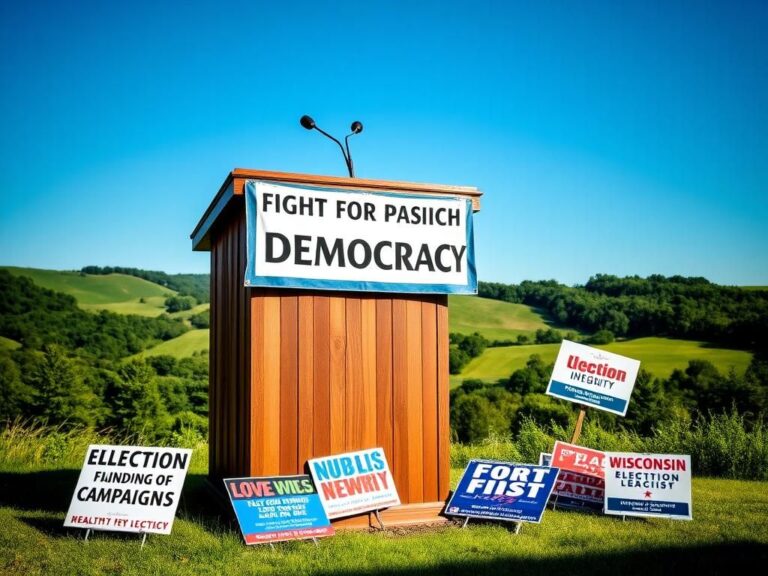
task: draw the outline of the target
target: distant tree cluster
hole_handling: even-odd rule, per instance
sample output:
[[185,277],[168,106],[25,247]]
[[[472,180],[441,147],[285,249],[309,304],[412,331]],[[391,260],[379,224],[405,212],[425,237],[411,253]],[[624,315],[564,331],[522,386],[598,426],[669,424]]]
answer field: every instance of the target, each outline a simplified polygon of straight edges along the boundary
[[106,311],[91,313],[80,309],[73,297],[37,286],[27,277],[11,275],[7,270],[0,270],[0,293],[4,296],[0,300],[0,335],[17,341],[30,350],[41,350],[45,344],[57,344],[80,355],[101,359],[116,359],[135,354],[162,341],[174,338],[189,330],[183,322],[164,315],[156,318],[117,314]]
[[189,319],[190,323],[194,328],[199,329],[208,329],[210,326],[210,310],[205,310],[205,311],[192,315]]
[[768,291],[716,285],[703,278],[653,275],[646,278],[635,276],[621,278],[616,276],[600,274],[591,278],[585,286],[568,287],[553,280],[533,282],[525,281],[517,285],[480,282],[479,296],[544,308],[557,323],[580,329],[585,333],[609,332],[615,337],[665,336],[703,340],[762,351],[768,349]]
[[[726,413],[734,410],[749,422],[764,421],[768,407],[768,359],[756,354],[743,377],[731,371],[723,375],[710,361],[692,360],[684,370],[675,370],[668,379],[657,378],[642,367],[635,384],[627,415],[623,418],[596,410],[590,411],[590,419],[597,421],[607,430],[630,429],[642,435],[650,434],[654,427],[673,420],[688,419]],[[515,434],[526,416],[544,425],[551,422],[566,427],[570,413],[577,409],[574,404],[559,400],[545,394],[553,364],[545,364],[538,355],[530,355],[525,367],[514,371],[508,379],[490,385],[478,380],[465,380],[462,385],[451,392],[450,411],[451,428],[456,439],[462,442],[476,442],[494,434]]]
[[206,303],[210,301],[210,274],[170,274],[160,271],[150,271],[136,268],[124,267],[110,267],[86,266],[81,269],[82,274],[105,275],[116,273],[133,276],[161,285],[175,291],[181,296],[190,296],[198,303]]
[[143,439],[162,439],[172,432],[193,429],[203,438],[207,433],[208,398],[207,394],[208,364],[207,354],[177,360],[169,355],[121,362],[100,362],[97,367],[89,360],[67,352],[62,346],[47,344],[40,350],[21,349],[11,352],[0,353],[0,420],[24,419],[63,427],[81,425],[96,427],[109,427],[126,434],[141,434]]
[[490,345],[489,340],[476,332],[470,335],[466,335],[458,333],[451,333],[449,337],[450,344],[449,351],[449,372],[452,374],[459,374],[463,368],[471,359],[481,355],[485,349]]
[[173,313],[192,309],[197,304],[194,298],[187,296],[170,296],[164,300],[164,304],[168,313]]
[[26,277],[14,276],[0,269],[0,335],[20,343],[20,348],[0,347],[0,420],[24,419],[64,426],[79,425],[109,427],[128,433],[141,433],[144,439],[160,439],[175,431],[192,429],[204,436],[207,429],[207,412],[208,354],[178,360],[168,356],[153,357],[146,360],[130,360],[130,356],[164,340],[173,338],[189,330],[181,321],[166,317],[148,318],[104,312],[93,314],[79,309],[72,297],[39,287]]

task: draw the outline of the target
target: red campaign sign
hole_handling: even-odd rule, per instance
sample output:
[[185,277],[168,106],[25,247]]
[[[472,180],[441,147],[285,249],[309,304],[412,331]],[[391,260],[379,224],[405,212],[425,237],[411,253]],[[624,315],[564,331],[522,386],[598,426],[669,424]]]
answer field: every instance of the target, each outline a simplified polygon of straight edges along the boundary
[[605,483],[603,479],[596,476],[585,475],[568,471],[561,471],[558,477],[553,494],[557,496],[569,497],[574,499],[597,503],[602,507],[604,496],[604,489]]
[[570,471],[591,476],[596,476],[602,479],[605,479],[605,453],[603,452],[575,445],[556,441],[552,455],[551,466]]

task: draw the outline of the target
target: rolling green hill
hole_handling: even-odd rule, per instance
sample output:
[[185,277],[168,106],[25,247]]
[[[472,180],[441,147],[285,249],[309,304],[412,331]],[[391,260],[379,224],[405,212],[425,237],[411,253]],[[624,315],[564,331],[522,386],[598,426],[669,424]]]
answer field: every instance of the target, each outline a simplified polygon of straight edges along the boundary
[[486,298],[467,296],[449,296],[449,312],[450,332],[465,334],[479,333],[489,340],[515,340],[520,333],[531,337],[537,330],[554,327],[541,312],[527,305],[510,303]]
[[134,357],[145,357],[163,355],[169,355],[180,359],[186,357],[191,356],[196,352],[208,351],[209,347],[209,329],[198,329],[192,330],[138,354]]
[[[709,360],[724,374],[731,368],[743,375],[753,355],[746,351],[716,348],[702,342],[652,337],[595,346],[602,349],[640,360],[642,367],[659,377],[668,377],[675,368],[685,369],[690,359]],[[538,345],[489,348],[480,356],[472,360],[459,375],[451,377],[451,385],[455,386],[465,379],[479,379],[491,382],[509,377],[511,373],[524,366],[530,355],[539,354],[546,363],[555,361],[560,344],[544,344]]]
[[170,314],[170,318],[178,318],[188,320],[191,316],[207,311],[210,307],[210,303],[204,303],[198,305],[194,307],[189,310],[185,310],[177,312]]
[[[136,277],[120,274],[98,275],[85,275],[79,272],[59,271],[12,267],[3,267],[13,274],[28,276],[38,285],[71,295],[76,298],[80,307],[87,310],[109,310],[116,313],[158,316],[164,312],[163,303],[167,295],[174,294],[172,290]],[[450,331],[466,334],[478,332],[490,340],[515,340],[520,333],[532,337],[536,330],[554,327],[545,315],[530,306],[471,296],[449,296]],[[749,352],[714,348],[700,342],[659,338],[641,338],[609,345],[604,349],[642,360],[644,367],[656,375],[666,377],[676,368],[684,368],[690,359],[704,359],[712,361],[723,373],[731,367],[742,373],[752,357]],[[508,377],[513,371],[523,366],[530,355],[536,353],[549,362],[555,359],[559,344],[491,348],[468,364],[461,375],[451,377],[452,386],[467,378],[475,378],[490,381]],[[208,330],[193,330],[144,352],[145,355],[168,354],[179,358],[208,349]],[[176,313],[171,316],[186,319],[209,308],[209,304],[201,304],[190,310]],[[3,339],[0,343],[0,348],[11,349],[19,345],[14,341]],[[556,327],[564,332],[568,328]]]
[[84,310],[107,310],[117,313],[147,316],[158,316],[164,312],[164,301],[167,296],[176,293],[169,289],[136,277],[119,274],[101,275],[86,275],[76,272],[46,270],[29,268],[3,267],[12,274],[31,278],[36,285],[73,296]]

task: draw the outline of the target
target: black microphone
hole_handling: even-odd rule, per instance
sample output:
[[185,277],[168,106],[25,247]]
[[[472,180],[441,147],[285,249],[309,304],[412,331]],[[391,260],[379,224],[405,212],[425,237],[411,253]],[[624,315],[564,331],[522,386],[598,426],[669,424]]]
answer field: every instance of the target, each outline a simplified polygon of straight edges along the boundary
[[357,134],[363,131],[363,124],[358,121],[354,121],[351,125],[351,133],[345,137],[345,142],[343,146],[340,141],[317,126],[313,118],[307,115],[303,115],[300,119],[301,126],[308,130],[314,129],[318,131],[328,138],[335,142],[340,148],[349,172],[349,176],[354,178],[354,166],[349,149],[348,140],[350,136]]
[[309,116],[305,115],[300,118],[300,123],[305,129],[310,130],[316,127],[315,121]]

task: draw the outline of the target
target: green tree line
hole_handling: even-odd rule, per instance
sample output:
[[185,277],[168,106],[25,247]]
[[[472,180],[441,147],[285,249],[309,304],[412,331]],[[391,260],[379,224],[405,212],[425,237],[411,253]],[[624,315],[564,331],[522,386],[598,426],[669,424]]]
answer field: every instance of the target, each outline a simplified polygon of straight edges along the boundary
[[40,350],[44,345],[57,344],[74,353],[96,359],[114,360],[135,354],[162,341],[174,338],[189,330],[183,322],[164,315],[154,318],[117,314],[106,311],[91,313],[80,309],[74,297],[37,286],[28,277],[11,275],[7,270],[0,270],[0,335],[18,342],[27,349]]
[[28,278],[0,271],[0,335],[22,344],[19,348],[0,347],[0,421],[21,419],[66,427],[71,426],[107,427],[129,434],[142,434],[144,438],[162,438],[179,429],[192,429],[205,436],[207,428],[207,412],[208,354],[178,360],[168,356],[151,357],[145,360],[129,360],[130,356],[164,340],[172,339],[190,329],[181,321],[164,316],[150,318],[106,312],[90,313],[79,309],[74,298],[37,286]]
[[517,285],[479,282],[479,296],[544,308],[558,323],[590,333],[606,330],[619,337],[665,336],[716,342],[728,346],[764,351],[768,350],[768,291],[716,285],[703,278],[653,275],[646,278],[634,276],[620,278],[612,275],[599,274],[593,277],[583,286],[570,287],[554,281],[524,281]]
[[[734,411],[750,422],[764,421],[768,407],[768,359],[755,355],[743,377],[733,371],[723,374],[712,363],[702,360],[691,360],[685,370],[677,369],[666,379],[655,377],[642,367],[636,380],[626,417],[621,417],[597,410],[590,410],[590,418],[607,430],[627,429],[641,435],[649,435],[655,427],[674,421],[681,421]],[[526,418],[543,424],[554,423],[564,427],[577,409],[575,404],[546,395],[545,392],[554,364],[545,364],[539,355],[534,354],[529,357],[525,367],[514,371],[508,379],[491,384],[476,380],[466,380],[457,388],[451,391],[450,418],[452,432],[458,441],[473,443],[493,435],[515,435]]]

